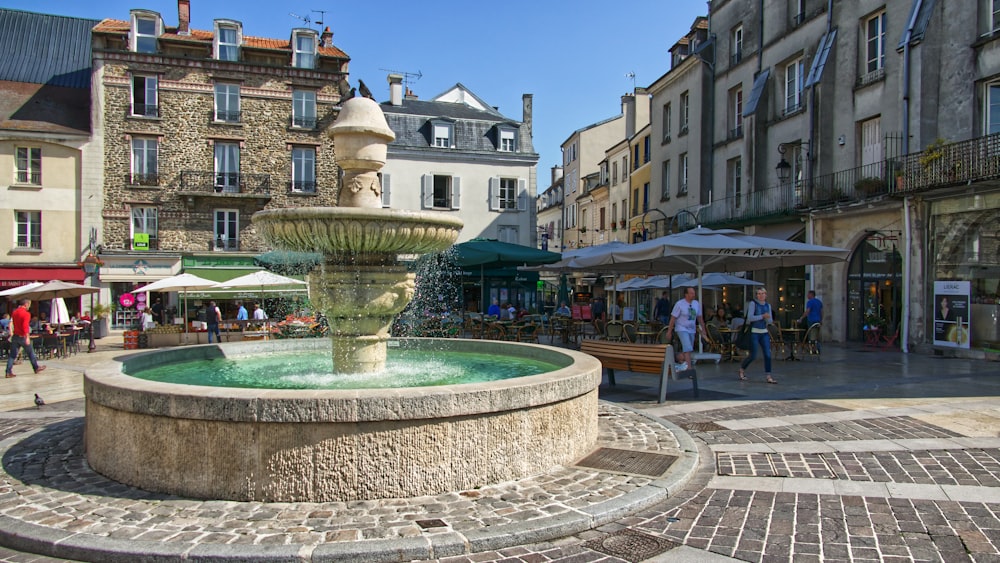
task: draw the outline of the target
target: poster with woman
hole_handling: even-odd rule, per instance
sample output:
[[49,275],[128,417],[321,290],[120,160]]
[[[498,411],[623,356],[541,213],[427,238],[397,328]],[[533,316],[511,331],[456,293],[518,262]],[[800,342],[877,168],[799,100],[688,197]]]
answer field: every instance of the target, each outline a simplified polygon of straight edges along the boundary
[[971,283],[967,281],[934,281],[934,290],[933,306],[934,314],[934,345],[940,346],[970,349],[970,326],[969,309]]

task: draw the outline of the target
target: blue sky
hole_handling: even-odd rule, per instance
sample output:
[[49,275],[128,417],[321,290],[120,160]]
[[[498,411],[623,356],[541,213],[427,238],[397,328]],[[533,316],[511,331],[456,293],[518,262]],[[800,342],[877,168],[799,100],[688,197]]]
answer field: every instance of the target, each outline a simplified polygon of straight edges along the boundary
[[[246,36],[287,37],[293,27],[308,25],[288,14],[292,13],[322,21],[334,32],[334,44],[350,55],[351,84],[362,78],[380,102],[388,98],[387,69],[423,74],[409,86],[420,98],[430,98],[460,82],[511,119],[521,120],[522,93],[534,94],[534,146],[540,157],[538,164],[539,192],[549,185],[549,168],[561,163],[560,144],[577,129],[620,113],[620,95],[632,91],[633,83],[625,74],[635,72],[635,86],[647,86],[669,69],[669,48],[689,29],[695,17],[707,13],[707,3],[701,0],[644,0],[623,4],[592,0],[507,0],[495,3],[446,0],[366,1],[292,0],[288,2],[245,0],[238,2],[214,0],[191,0],[192,28],[211,30],[214,18],[228,18],[242,21]],[[1,0],[0,7],[96,19],[127,19],[130,8],[158,10],[169,27],[177,24],[177,0]],[[327,10],[325,17],[314,10]]]

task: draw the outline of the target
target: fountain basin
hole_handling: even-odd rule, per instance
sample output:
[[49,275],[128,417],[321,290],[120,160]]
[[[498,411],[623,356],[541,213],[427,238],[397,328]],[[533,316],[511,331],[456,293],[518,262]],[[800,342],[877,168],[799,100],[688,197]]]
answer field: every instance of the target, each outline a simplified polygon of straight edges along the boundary
[[187,347],[136,354],[87,371],[85,376],[86,414],[85,438],[88,462],[96,471],[114,480],[146,490],[197,498],[273,502],[321,502],[433,495],[522,478],[555,466],[573,463],[591,451],[597,439],[597,390],[601,376],[600,363],[578,352],[527,344],[450,339],[397,339],[399,346],[431,346],[444,350],[484,351],[500,356],[535,357],[564,367],[547,373],[494,382],[411,388],[301,391],[222,388],[153,382],[126,376],[123,371],[185,359],[217,357],[219,353],[251,362],[254,355],[274,351],[313,351],[326,349],[329,344],[321,338]]

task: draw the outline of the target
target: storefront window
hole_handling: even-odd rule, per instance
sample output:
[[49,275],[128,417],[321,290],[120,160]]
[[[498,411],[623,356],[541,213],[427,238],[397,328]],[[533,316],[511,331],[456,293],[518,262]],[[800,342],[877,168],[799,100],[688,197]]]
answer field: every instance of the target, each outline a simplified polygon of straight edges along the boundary
[[[977,194],[931,203],[931,239],[930,244],[931,278],[928,282],[950,280],[970,281],[971,286],[971,309],[970,320],[971,343],[973,347],[987,343],[1000,341],[1000,259],[1000,192]],[[927,295],[929,311],[931,295]],[[932,319],[928,318],[929,327]]]

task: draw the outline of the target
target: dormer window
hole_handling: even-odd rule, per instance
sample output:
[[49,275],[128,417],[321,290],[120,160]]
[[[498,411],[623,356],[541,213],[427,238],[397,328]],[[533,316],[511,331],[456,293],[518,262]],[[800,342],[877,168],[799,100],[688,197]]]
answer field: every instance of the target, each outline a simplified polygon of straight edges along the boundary
[[241,27],[238,22],[220,21],[216,21],[215,24],[214,44],[215,58],[224,61],[239,61],[239,52],[241,41]]
[[514,129],[508,128],[499,128],[499,137],[498,150],[502,152],[516,152],[516,133]]
[[453,135],[454,131],[452,123],[444,122],[432,122],[432,145],[441,148],[454,148]]
[[296,31],[293,35],[293,58],[292,65],[297,68],[306,68],[310,69],[315,68],[316,58],[316,34],[310,31]]
[[133,51],[140,53],[155,53],[158,51],[157,40],[162,31],[162,24],[159,15],[154,12],[132,12],[131,46]]

